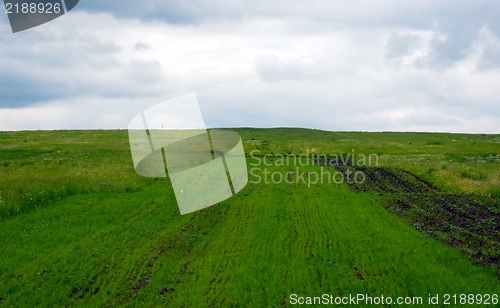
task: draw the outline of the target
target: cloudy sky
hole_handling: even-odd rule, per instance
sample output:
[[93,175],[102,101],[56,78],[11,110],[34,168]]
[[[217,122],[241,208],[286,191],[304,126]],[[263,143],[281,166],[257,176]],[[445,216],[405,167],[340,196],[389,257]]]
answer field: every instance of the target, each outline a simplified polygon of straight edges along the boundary
[[343,1],[228,1],[142,0],[81,0],[76,8],[59,19],[29,30],[12,34],[5,11],[0,14],[0,130],[45,129],[126,128],[130,120],[140,111],[176,96],[196,92],[207,127],[269,127],[288,126],[336,130],[375,131],[432,131],[500,133],[500,1]]

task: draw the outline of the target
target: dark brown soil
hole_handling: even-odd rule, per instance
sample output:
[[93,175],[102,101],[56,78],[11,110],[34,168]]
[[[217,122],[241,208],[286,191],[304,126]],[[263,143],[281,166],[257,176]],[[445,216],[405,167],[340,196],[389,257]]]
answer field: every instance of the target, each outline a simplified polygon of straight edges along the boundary
[[134,286],[133,290],[137,292],[138,291],[143,287],[147,285],[149,283],[150,277],[149,275],[148,277],[146,277],[141,280]]
[[161,289],[159,293],[162,295],[166,294],[168,292],[173,292],[174,290],[174,288],[164,288],[162,289]]
[[362,274],[360,273],[358,268],[356,267],[354,267],[354,269],[356,272],[356,278],[359,280],[364,280],[364,278]]
[[346,177],[348,172],[362,172],[365,176],[365,181],[359,184],[354,181],[346,182],[354,191],[373,193],[387,197],[386,208],[390,211],[409,221],[416,229],[466,254],[474,263],[484,266],[492,266],[500,275],[500,205],[496,199],[470,195],[448,194],[410,172],[394,168],[353,166],[350,162],[341,165],[334,162],[321,160],[314,162],[318,165],[325,165],[332,166]]
[[68,296],[70,298],[77,294],[78,294],[81,289],[81,286],[77,287],[76,286]]

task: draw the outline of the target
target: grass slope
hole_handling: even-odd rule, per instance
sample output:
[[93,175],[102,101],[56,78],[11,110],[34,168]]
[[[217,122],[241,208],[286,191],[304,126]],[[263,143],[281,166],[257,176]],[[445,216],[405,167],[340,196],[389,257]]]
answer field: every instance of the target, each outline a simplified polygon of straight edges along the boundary
[[[475,266],[463,254],[415,230],[406,222],[386,210],[381,199],[373,194],[352,192],[347,186],[325,183],[308,187],[304,183],[280,184],[250,183],[235,197],[196,213],[180,216],[169,179],[146,179],[136,175],[132,165],[125,131],[55,131],[0,133],[0,195],[2,199],[0,266],[0,306],[151,306],[169,304],[174,307],[287,307],[290,293],[312,296],[327,293],[334,295],[365,293],[374,296],[423,296],[439,293],[496,293],[500,288],[500,281],[492,270]],[[358,151],[380,144],[379,154],[393,156],[408,164],[427,149],[427,143],[439,138],[431,133],[420,138],[418,151],[393,150],[398,140],[416,139],[419,134],[335,133],[305,130],[267,130],[239,129],[247,152],[256,149],[275,153],[300,152],[308,148],[329,153],[349,153],[354,142]],[[450,144],[446,151],[472,155],[498,155],[498,147],[490,147],[498,136],[466,136],[485,148],[467,147],[461,152]],[[284,173],[292,167],[271,166],[267,171]],[[485,181],[498,171],[497,163],[485,162],[492,165]],[[423,162],[416,159],[415,169],[424,170]],[[318,166],[307,166],[303,170],[318,170]],[[452,161],[447,170],[456,170]],[[248,157],[248,165],[256,160]]]

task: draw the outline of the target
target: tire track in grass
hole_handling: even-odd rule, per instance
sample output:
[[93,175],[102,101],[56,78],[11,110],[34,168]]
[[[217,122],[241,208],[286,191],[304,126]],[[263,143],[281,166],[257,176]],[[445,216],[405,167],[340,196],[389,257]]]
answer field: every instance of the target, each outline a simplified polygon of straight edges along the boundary
[[[186,215],[184,223],[170,232],[164,234],[159,240],[154,243],[145,255],[142,262],[138,264],[139,268],[150,268],[136,283],[135,287],[131,288],[136,292],[140,291],[142,294],[154,293],[167,301],[174,301],[179,296],[184,296],[182,289],[179,289],[178,285],[187,281],[195,280],[199,278],[196,272],[196,267],[199,266],[199,259],[194,256],[201,255],[209,248],[211,243],[210,238],[214,232],[216,232],[224,221],[216,218],[225,216],[228,212],[228,207],[219,204],[191,214]],[[131,291],[123,298],[133,299]],[[160,281],[162,277],[168,277],[167,283]]]
[[314,205],[315,205],[313,214],[309,222],[311,226],[313,243],[310,254],[310,259],[314,268],[317,281],[320,290],[324,290],[324,282],[328,280],[328,271],[323,270],[325,259],[329,259],[330,253],[328,249],[332,235],[329,226],[331,226],[327,218],[332,214],[319,206],[323,204],[318,199],[318,194],[316,194],[312,200]]

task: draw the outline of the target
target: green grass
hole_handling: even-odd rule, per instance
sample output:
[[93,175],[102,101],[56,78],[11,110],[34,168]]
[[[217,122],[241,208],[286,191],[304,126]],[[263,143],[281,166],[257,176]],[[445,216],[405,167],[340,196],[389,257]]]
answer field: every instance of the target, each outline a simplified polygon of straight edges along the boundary
[[[386,210],[381,196],[352,192],[343,184],[319,183],[310,187],[303,183],[281,184],[250,183],[235,197],[198,212],[180,216],[170,182],[166,179],[147,179],[134,174],[126,131],[46,131],[32,132],[0,133],[0,194],[1,198],[0,306],[30,307],[75,306],[142,306],[149,307],[169,304],[173,307],[287,307],[289,295],[316,296],[327,293],[337,296],[360,293],[376,296],[421,296],[427,299],[427,294],[460,293],[499,293],[500,281],[493,270],[476,266],[461,253],[417,231],[405,221]],[[480,180],[459,177],[461,181],[481,182],[488,185],[498,179],[498,161],[489,158],[499,154],[498,136],[376,133],[340,133],[295,129],[237,129],[243,139],[246,153],[258,149],[262,153],[306,153],[308,149],[320,153],[351,153],[353,147],[357,153],[378,153],[382,164],[406,168],[425,175],[435,183],[449,189],[459,189],[452,184],[466,166],[471,174],[482,174],[487,178]],[[285,173],[294,166],[260,166],[259,176],[265,171]],[[305,166],[302,171],[320,171],[318,166]],[[473,184],[471,190],[482,194],[483,187]],[[256,160],[248,156],[247,165]],[[426,145],[438,141],[444,145]],[[495,185],[488,188],[495,195]]]
[[126,131],[43,131],[39,132],[0,132],[0,210],[0,218],[14,215],[48,205],[68,196],[94,192],[111,192],[134,191],[148,183],[149,179],[137,177],[133,167],[129,148],[127,142],[128,138]]

